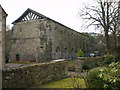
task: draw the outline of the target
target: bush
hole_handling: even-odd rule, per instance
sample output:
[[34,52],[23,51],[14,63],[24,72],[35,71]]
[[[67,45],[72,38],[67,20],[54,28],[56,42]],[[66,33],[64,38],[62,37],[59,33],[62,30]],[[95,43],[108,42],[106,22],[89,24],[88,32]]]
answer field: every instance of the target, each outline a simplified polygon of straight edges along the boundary
[[114,63],[115,62],[111,63],[108,67],[96,68],[89,71],[86,79],[87,87],[90,88],[106,88],[119,89],[120,87],[119,83],[120,85],[120,62]]
[[98,76],[100,73],[100,71],[98,71],[102,68],[97,68],[93,69],[89,71],[86,79],[87,87],[88,88],[103,88],[103,83],[102,79]]
[[115,56],[107,54],[104,56],[104,63],[107,64],[111,64],[111,63],[116,61],[115,58]]
[[103,84],[104,88],[120,89],[120,63],[119,62],[115,63],[114,62],[112,63],[106,68],[100,69],[100,73],[99,76],[102,80],[104,82],[104,86]]
[[78,57],[83,57],[84,55],[83,56],[83,51],[80,49],[78,53]]

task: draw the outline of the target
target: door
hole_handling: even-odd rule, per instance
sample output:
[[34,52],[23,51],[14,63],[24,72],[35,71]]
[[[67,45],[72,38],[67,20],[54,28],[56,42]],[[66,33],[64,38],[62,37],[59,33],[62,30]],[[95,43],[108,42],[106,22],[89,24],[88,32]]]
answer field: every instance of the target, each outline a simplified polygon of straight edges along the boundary
[[20,55],[18,54],[16,54],[16,61],[19,61],[20,59]]

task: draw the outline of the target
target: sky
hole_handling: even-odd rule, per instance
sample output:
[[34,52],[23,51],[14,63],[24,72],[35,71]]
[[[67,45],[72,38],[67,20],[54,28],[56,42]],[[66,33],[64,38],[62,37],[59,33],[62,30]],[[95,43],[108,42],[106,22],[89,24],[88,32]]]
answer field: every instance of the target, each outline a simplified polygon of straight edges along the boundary
[[83,21],[80,17],[78,13],[81,8],[83,8],[83,5],[84,3],[92,3],[93,0],[89,0],[90,1],[86,0],[0,0],[0,3],[8,15],[7,20],[7,25],[11,25],[9,26],[12,27],[12,24],[10,24],[18,18],[18,17],[22,15],[24,11],[28,8],[32,9],[50,18],[58,22],[79,32],[96,32],[93,28],[91,29],[84,30],[80,27],[83,25]]

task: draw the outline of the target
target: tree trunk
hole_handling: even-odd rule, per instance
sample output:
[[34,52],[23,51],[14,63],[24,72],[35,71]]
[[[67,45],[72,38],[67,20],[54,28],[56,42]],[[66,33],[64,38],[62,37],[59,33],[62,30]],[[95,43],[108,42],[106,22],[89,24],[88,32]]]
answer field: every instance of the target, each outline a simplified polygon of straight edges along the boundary
[[118,52],[117,51],[117,45],[116,32],[114,30],[113,32],[114,44],[114,49],[115,55],[116,57]]
[[105,40],[106,38],[105,42],[106,40],[106,45],[107,53],[110,54],[110,43],[109,38],[108,29],[105,28],[104,30],[105,32]]

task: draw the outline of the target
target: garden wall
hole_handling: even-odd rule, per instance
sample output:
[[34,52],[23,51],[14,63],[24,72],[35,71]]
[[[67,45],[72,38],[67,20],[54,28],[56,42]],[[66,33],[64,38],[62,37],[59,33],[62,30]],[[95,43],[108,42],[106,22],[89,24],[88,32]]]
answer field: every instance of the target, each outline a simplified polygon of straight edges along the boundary
[[78,60],[72,61],[73,63],[68,65],[68,70],[73,71],[75,71],[79,72],[83,71],[83,66],[85,70],[85,67],[87,69],[91,69],[98,66],[103,65],[103,57],[83,57],[85,58],[81,57],[83,58],[78,58]]
[[38,86],[42,85],[44,83],[48,83],[46,82],[58,80],[63,78],[66,77],[66,63],[67,65],[66,61],[59,61],[57,62],[52,62],[40,64],[35,64],[28,66],[20,67],[16,68],[12,68],[6,69],[1,72],[3,72],[2,76],[3,74],[2,79],[2,84],[3,88],[26,88]]
[[78,58],[78,60],[68,61],[60,61],[45,63],[39,64],[35,64],[28,66],[19,67],[15,68],[11,68],[3,70],[2,83],[3,88],[26,88],[40,86],[45,83],[47,83],[51,81],[55,81],[66,77],[68,75],[66,74],[69,69],[76,69],[72,71],[76,71],[79,72],[83,71],[83,66],[86,65],[90,68],[93,68],[99,66],[100,63],[103,62],[103,58],[99,57],[89,57],[87,58]]

